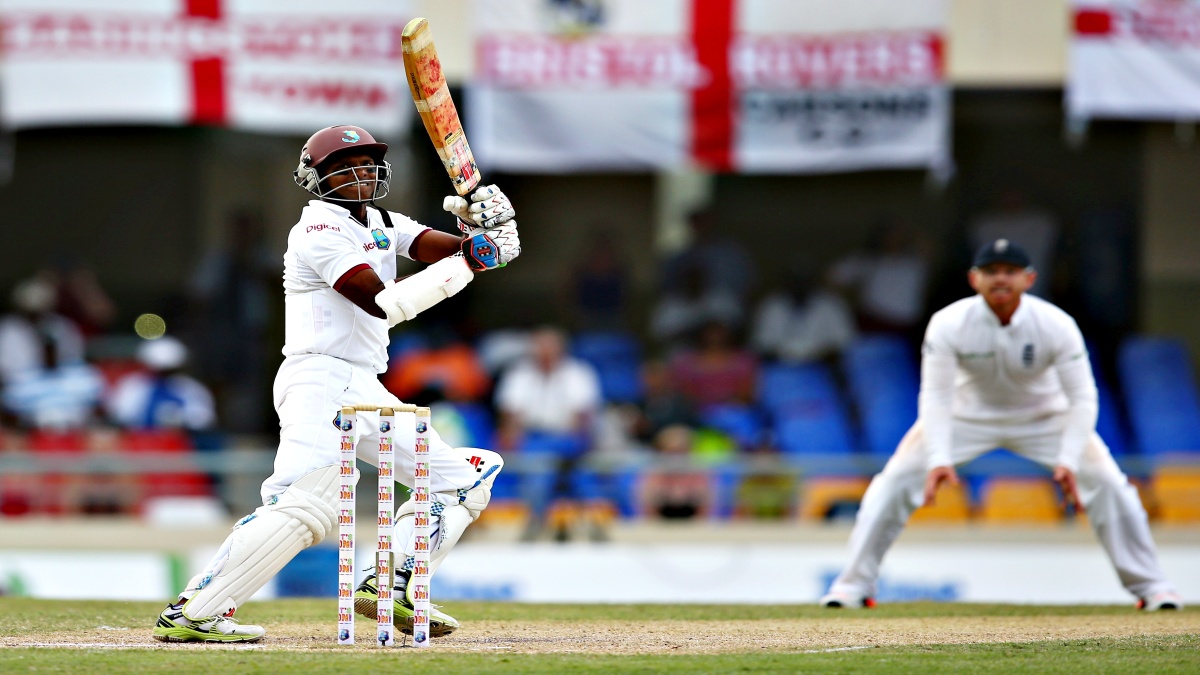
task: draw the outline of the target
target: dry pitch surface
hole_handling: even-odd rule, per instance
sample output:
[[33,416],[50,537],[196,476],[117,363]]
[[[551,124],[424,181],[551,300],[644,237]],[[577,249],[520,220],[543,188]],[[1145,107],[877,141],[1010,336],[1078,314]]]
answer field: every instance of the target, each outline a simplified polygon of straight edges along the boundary
[[[497,604],[465,604],[446,608],[462,619],[465,626],[452,636],[435,640],[433,649],[443,653],[658,655],[666,654],[809,653],[889,647],[1092,640],[1200,635],[1200,612],[1139,613],[1130,608],[1079,608],[917,604],[861,611],[825,610],[809,607],[644,606],[576,607]],[[71,603],[77,611],[62,614],[64,602],[0,599],[0,610],[9,617],[0,635],[0,647],[33,647],[190,650],[237,649],[276,651],[352,651],[377,649],[369,642],[375,629],[371,622],[358,620],[359,644],[351,648],[333,645],[334,622],[320,620],[333,601],[281,601],[246,607],[242,620],[266,625],[268,637],[254,645],[165,644],[150,639],[150,629],[155,610],[145,603]]]

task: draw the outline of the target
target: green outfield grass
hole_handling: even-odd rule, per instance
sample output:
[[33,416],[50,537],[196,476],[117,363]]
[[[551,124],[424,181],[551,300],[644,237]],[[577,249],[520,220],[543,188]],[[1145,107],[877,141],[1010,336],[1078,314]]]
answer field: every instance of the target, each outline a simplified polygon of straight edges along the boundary
[[[444,608],[464,621],[462,630],[428,650],[334,646],[334,600],[286,600],[249,604],[238,613],[242,621],[267,625],[269,637],[256,648],[221,645],[161,645],[150,640],[150,627],[161,606],[153,603],[80,602],[0,598],[0,672],[111,672],[330,673],[370,672],[381,667],[408,667],[410,672],[634,673],[827,672],[920,673],[937,672],[1200,673],[1200,615],[1181,613],[1145,615],[1126,607],[1064,607],[909,603],[856,612],[823,610],[812,606],[576,605],[531,605],[500,603],[453,603]],[[1076,639],[1037,639],[1039,630],[1058,636],[1064,628],[1092,636]],[[611,653],[595,635],[607,632],[618,647]],[[369,622],[359,623],[360,641],[370,636]],[[795,636],[796,644],[770,639],[781,634]],[[1005,639],[1008,630],[1021,633],[1018,642]],[[729,642],[720,639],[727,631],[742,636]],[[948,641],[940,644],[935,636],[944,629]],[[27,646],[33,643],[54,643],[54,647]]]

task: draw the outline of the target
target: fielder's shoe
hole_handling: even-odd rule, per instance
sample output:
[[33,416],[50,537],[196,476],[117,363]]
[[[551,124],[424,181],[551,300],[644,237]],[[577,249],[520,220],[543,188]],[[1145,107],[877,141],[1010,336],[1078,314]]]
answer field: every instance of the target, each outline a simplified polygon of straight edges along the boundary
[[[356,590],[354,597],[354,609],[357,614],[373,620],[377,619],[377,603],[378,595],[376,575],[372,573],[366,577]],[[411,635],[414,613],[413,604],[407,593],[407,583],[403,586],[397,582],[393,595],[393,614],[397,629],[407,635]],[[430,636],[435,638],[452,634],[459,626],[459,621],[440,611],[436,605],[431,605],[430,620]]]
[[1171,592],[1161,592],[1139,600],[1137,604],[1138,609],[1149,612],[1161,610],[1182,610],[1184,606],[1181,597],[1177,593]]
[[241,625],[234,619],[224,616],[214,616],[196,620],[192,620],[185,617],[182,610],[184,604],[182,601],[175,604],[169,604],[160,615],[153,631],[153,639],[166,642],[254,642],[261,639],[265,633],[265,628],[253,625]]
[[831,591],[821,598],[819,602],[820,606],[828,608],[846,608],[850,609],[869,608],[873,608],[876,604],[874,599],[870,597]]

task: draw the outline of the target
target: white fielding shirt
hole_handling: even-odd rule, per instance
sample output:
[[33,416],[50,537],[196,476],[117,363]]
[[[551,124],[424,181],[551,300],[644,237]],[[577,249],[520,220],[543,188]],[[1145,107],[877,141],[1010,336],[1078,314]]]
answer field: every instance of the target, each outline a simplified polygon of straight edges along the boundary
[[387,367],[388,321],[369,315],[336,290],[340,284],[363,268],[369,267],[384,281],[395,278],[397,273],[396,255],[411,258],[410,247],[428,228],[401,214],[389,212],[394,227],[387,228],[376,208],[367,208],[369,227],[357,222],[346,208],[318,200],[310,200],[297,223],[289,233],[287,250],[284,255],[285,333],[284,355],[323,354],[373,369],[377,373],[383,373]]
[[1058,463],[1075,472],[1087,441],[1094,430],[1098,411],[1097,391],[1083,338],[1075,321],[1065,311],[1035,296],[1024,294],[1008,326],[1003,326],[981,295],[959,300],[934,314],[928,325],[923,346],[919,416],[924,424],[928,467],[951,465],[952,421],[957,419],[1001,425],[1018,425],[1056,414],[1067,413]]

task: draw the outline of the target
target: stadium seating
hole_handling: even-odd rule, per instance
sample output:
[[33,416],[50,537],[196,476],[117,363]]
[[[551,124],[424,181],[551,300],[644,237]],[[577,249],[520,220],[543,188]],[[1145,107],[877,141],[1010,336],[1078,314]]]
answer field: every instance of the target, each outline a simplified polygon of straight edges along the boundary
[[442,401],[434,404],[432,410],[435,426],[444,440],[457,447],[493,448],[494,444],[495,427],[491,413],[485,405],[479,403]]
[[919,391],[919,376],[916,356],[913,349],[904,338],[886,333],[862,336],[847,347],[842,356],[842,365],[851,397],[857,409],[866,451],[878,455],[890,455],[917,417],[917,398]]
[[777,444],[784,454],[827,453],[848,454],[854,452],[855,445],[849,422],[837,401],[815,400],[808,402],[797,402],[779,413],[779,419],[775,426]]
[[1200,467],[1173,468],[1169,467],[1160,468],[1154,475],[1151,487],[1155,499],[1157,520],[1161,523],[1194,525],[1200,523]]
[[764,428],[764,423],[758,410],[752,406],[737,404],[717,404],[705,408],[699,417],[706,426],[726,434],[744,449],[753,447],[761,441]]
[[757,386],[757,401],[772,419],[776,443],[785,455],[813,453],[853,453],[856,447],[853,430],[840,393],[829,368],[822,364],[813,363],[800,365],[778,364],[763,367]]
[[1185,348],[1180,341],[1162,338],[1134,337],[1126,340],[1121,346],[1118,356],[1118,366],[1133,435],[1140,451],[1147,455],[1160,455],[1164,453],[1200,452],[1200,403],[1190,361]]
[[[161,496],[201,496],[210,495],[212,490],[208,476],[197,468],[190,470],[142,474],[139,479],[143,500]],[[185,432],[177,429],[148,429],[146,430],[127,430],[121,434],[119,445],[122,450],[132,453],[166,453],[176,454],[185,461],[193,450],[190,440]]]
[[845,508],[848,504],[857,505],[861,500],[869,483],[868,479],[860,477],[814,477],[803,481],[799,494],[797,514],[801,520],[820,521],[834,516],[838,513],[853,510]]
[[781,408],[795,401],[838,398],[837,387],[832,374],[827,366],[817,363],[809,364],[768,364],[761,367],[756,387],[756,401],[764,410],[773,415]]
[[1063,515],[1058,505],[1058,497],[1053,483],[1045,479],[1013,478],[996,477],[989,480],[984,487],[982,503],[979,512],[979,520],[985,524],[1016,525],[1047,524],[1059,523]]
[[947,524],[964,523],[971,518],[971,502],[969,496],[969,489],[964,482],[956,486],[947,484],[942,485],[937,494],[934,504],[924,505],[917,509],[911,517],[909,522],[913,524]]
[[574,356],[592,363],[606,363],[616,361],[640,361],[642,354],[641,346],[636,336],[630,333],[615,331],[581,331],[574,336],[571,342],[570,351]]
[[1097,432],[1107,445],[1114,456],[1124,456],[1132,450],[1129,446],[1128,435],[1120,405],[1102,365],[1097,359],[1098,351],[1089,341],[1087,348],[1098,391],[1099,410],[1096,428]]
[[602,394],[606,402],[629,403],[639,401],[642,395],[641,364],[642,350],[639,342],[634,334],[618,331],[584,331],[574,335],[569,349],[572,355],[591,364],[596,370],[600,380]]
[[[89,442],[87,433],[81,430],[59,430],[37,429],[30,432],[26,441],[30,450],[52,464],[77,462],[79,457],[87,452]],[[71,510],[71,498],[72,486],[80,480],[68,474],[56,473],[45,473],[40,477],[35,509],[47,515],[62,515]]]

